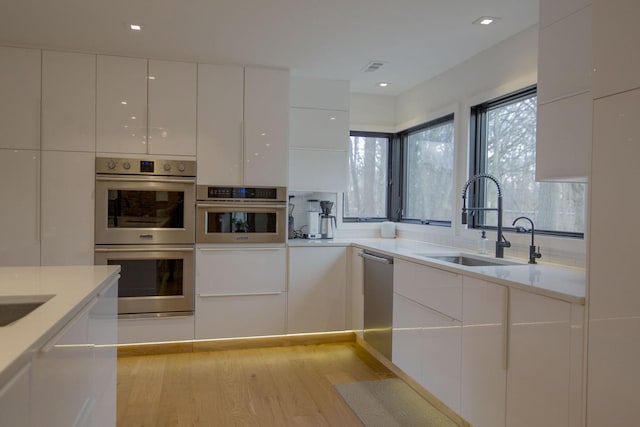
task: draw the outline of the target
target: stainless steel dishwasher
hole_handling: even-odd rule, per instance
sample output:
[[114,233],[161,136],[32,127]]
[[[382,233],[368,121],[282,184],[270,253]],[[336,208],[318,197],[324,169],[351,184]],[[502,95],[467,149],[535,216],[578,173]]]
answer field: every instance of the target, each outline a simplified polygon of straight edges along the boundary
[[392,355],[392,328],[393,306],[393,258],[385,255],[364,251],[359,254],[364,260],[364,340],[370,345],[390,360]]

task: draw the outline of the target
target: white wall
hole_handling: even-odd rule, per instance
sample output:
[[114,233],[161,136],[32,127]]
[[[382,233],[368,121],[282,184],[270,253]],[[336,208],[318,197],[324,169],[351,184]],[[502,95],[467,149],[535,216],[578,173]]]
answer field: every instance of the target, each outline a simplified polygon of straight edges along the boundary
[[[504,94],[535,84],[537,79],[538,28],[534,26],[488,49],[432,79],[426,81],[397,97],[355,94],[351,98],[351,129],[370,131],[400,131],[454,112],[456,124],[456,173],[454,189],[456,212],[461,210],[461,200],[458,189],[462,188],[467,178],[468,171],[469,111],[470,107]],[[398,236],[471,249],[475,248],[478,232],[466,230],[460,223],[456,214],[451,228],[398,224]],[[536,244],[541,246],[544,260],[570,265],[584,266],[586,247],[584,240],[536,236]],[[527,259],[530,236],[507,232],[507,238],[514,246],[505,251],[506,255]],[[348,229],[360,226],[356,224],[343,224]],[[493,242],[496,236],[490,231],[488,237]]]

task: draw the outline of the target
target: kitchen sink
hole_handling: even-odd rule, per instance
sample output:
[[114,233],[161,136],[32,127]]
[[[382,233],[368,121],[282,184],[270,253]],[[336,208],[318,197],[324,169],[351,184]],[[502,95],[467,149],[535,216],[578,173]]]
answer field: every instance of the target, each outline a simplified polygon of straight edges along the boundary
[[490,258],[462,253],[458,254],[436,255],[422,253],[418,253],[417,255],[437,260],[470,267],[479,266],[497,266],[518,265],[522,265],[522,263],[496,258]]
[[8,326],[21,319],[45,303],[54,296],[50,295],[42,295],[44,296],[28,297],[8,297],[0,298],[0,327]]

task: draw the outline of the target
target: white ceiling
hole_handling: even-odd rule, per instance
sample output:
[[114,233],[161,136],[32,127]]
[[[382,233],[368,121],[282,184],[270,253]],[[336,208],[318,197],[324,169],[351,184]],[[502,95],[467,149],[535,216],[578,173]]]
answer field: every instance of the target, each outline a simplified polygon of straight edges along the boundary
[[[399,94],[538,22],[538,0],[2,0],[0,19],[0,44],[27,46],[96,53],[225,64],[256,65],[291,69],[292,75],[351,80],[351,92],[389,94]],[[471,24],[483,14],[502,18],[495,24],[487,27]],[[387,63],[377,72],[365,74],[361,71],[370,60],[380,60]],[[129,23],[141,23],[144,27],[142,33],[128,30]],[[376,88],[376,82],[387,81],[392,84],[386,89]]]

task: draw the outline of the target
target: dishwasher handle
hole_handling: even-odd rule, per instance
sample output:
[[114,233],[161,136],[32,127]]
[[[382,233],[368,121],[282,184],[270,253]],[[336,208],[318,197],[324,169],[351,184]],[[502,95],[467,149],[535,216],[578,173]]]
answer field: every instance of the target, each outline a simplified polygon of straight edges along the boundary
[[366,252],[359,252],[358,255],[363,258],[369,260],[382,263],[385,264],[393,264],[393,258],[384,256],[371,254]]

